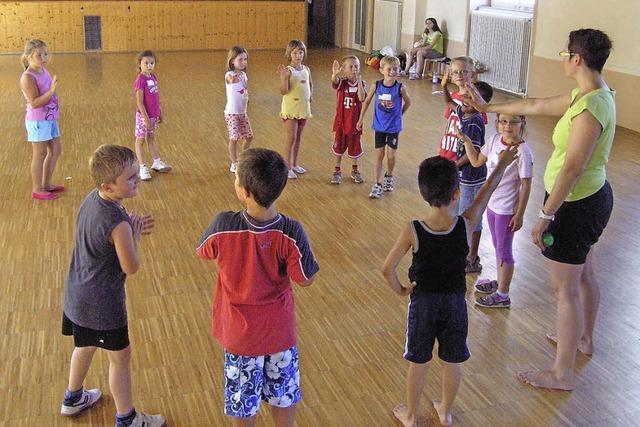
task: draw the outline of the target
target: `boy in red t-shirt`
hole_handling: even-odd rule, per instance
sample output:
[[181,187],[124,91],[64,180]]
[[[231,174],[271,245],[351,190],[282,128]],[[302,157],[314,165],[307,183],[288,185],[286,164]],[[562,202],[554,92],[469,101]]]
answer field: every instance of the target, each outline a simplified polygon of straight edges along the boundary
[[365,85],[360,76],[360,61],[356,56],[350,55],[342,58],[341,63],[334,61],[332,72],[332,86],[337,92],[336,112],[333,125],[334,137],[334,142],[332,146],[332,151],[336,158],[335,168],[331,180],[332,185],[342,183],[341,164],[342,157],[346,152],[353,161],[351,175],[352,180],[356,183],[363,183],[364,181],[358,169],[358,160],[363,154],[361,139],[362,131],[356,128],[362,107],[362,103],[366,97]]
[[257,148],[246,150],[241,154],[236,172],[235,189],[238,198],[247,208],[239,212],[223,212],[217,215],[200,240],[197,251],[200,258],[217,260],[219,266],[213,310],[213,334],[223,347],[225,355],[225,414],[236,418],[237,423],[252,422],[257,415],[260,400],[265,400],[271,407],[273,419],[277,426],[293,426],[296,404],[301,398],[295,323],[295,313],[291,280],[304,287],[312,283],[319,268],[301,224],[279,213],[274,204],[287,183],[288,168],[283,158],[272,150]]

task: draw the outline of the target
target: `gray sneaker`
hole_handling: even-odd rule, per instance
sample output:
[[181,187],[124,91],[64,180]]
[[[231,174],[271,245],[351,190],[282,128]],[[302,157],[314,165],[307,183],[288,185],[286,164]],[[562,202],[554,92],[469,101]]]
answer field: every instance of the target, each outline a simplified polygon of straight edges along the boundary
[[364,180],[361,174],[358,170],[352,170],[351,175],[351,179],[352,179],[354,183],[360,184],[364,182]]
[[385,191],[389,192],[394,191],[394,177],[385,175],[383,179],[382,187],[384,191]]
[[340,171],[335,171],[332,176],[331,180],[331,184],[340,184],[342,181],[342,175]]
[[85,410],[91,407],[98,401],[99,401],[102,395],[100,389],[92,389],[90,390],[84,390],[80,399],[76,402],[72,404],[67,405],[63,402],[61,406],[61,412],[60,412],[62,416],[75,416],[79,414]]

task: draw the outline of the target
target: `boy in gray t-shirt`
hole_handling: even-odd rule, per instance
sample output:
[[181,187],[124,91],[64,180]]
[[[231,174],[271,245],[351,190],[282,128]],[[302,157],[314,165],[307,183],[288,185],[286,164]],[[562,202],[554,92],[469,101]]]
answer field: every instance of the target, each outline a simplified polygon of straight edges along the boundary
[[90,158],[90,170],[97,188],[89,193],[81,204],[78,214],[76,235],[71,264],[64,290],[63,321],[62,329],[63,335],[73,335],[75,347],[71,359],[68,387],[61,408],[61,416],[74,416],[94,405],[101,397],[100,389],[84,390],[83,383],[97,347],[105,349],[109,358],[110,386],[116,406],[116,427],[138,426],[159,427],[165,425],[165,419],[160,415],[149,415],[135,411],[132,401],[130,370],[131,349],[129,341],[124,287],[126,276],[137,271],[140,264],[138,246],[141,235],[150,233],[154,225],[151,215],[128,214],[121,204],[123,200],[137,196],[137,186],[140,181],[138,163],[134,152],[128,148],[114,145],[101,145]]

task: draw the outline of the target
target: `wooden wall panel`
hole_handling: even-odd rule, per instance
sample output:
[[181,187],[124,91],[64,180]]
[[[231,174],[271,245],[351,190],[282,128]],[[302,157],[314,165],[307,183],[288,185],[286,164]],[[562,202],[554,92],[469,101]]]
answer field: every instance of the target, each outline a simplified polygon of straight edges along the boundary
[[54,1],[44,2],[28,2],[0,3],[0,53],[21,53],[26,40],[37,37],[46,41],[53,52],[84,52],[83,15],[97,15],[102,17],[102,52],[126,52],[147,49],[176,51],[181,50],[225,49],[238,43],[252,49],[284,48],[291,38],[306,39],[306,3],[302,1],[185,1],[178,2],[148,1],[129,2],[125,1]]

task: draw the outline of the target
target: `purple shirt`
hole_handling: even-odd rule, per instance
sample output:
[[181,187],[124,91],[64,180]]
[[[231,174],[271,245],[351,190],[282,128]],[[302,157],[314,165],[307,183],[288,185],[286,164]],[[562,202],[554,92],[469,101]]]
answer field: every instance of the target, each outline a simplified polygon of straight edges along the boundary
[[156,118],[161,116],[158,86],[158,81],[155,75],[147,76],[140,72],[134,84],[134,88],[136,91],[143,90],[143,101],[147,114],[149,118]]
[[[36,121],[51,121],[59,119],[59,108],[57,95],[54,93],[49,100],[44,106],[34,109],[27,101],[25,120]],[[23,73],[32,77],[36,84],[38,91],[38,96],[41,96],[49,90],[52,82],[52,78],[49,72],[42,66],[42,73],[37,73],[30,71],[26,71]]]

